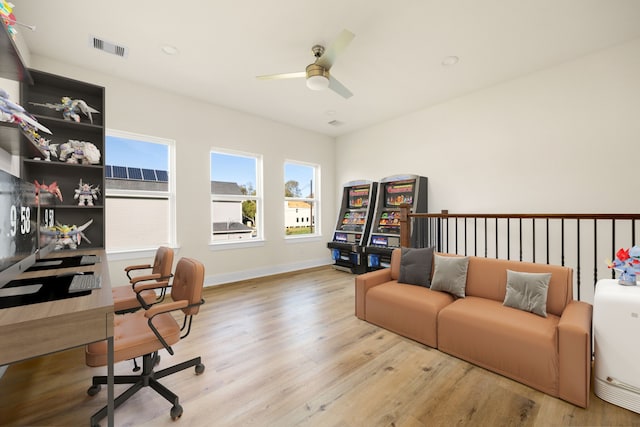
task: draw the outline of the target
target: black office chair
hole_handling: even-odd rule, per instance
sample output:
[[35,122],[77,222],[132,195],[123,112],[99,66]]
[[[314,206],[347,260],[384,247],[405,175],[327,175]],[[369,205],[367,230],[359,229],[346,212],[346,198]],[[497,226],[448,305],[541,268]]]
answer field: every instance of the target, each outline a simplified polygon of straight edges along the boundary
[[[142,373],[138,375],[114,376],[114,384],[133,384],[114,400],[114,408],[118,407],[143,387],[149,386],[173,404],[169,414],[174,421],[182,415],[184,409],[180,406],[178,396],[161,384],[158,380],[166,376],[194,366],[196,374],[201,374],[205,368],[199,356],[187,361],[156,372],[154,368],[159,359],[158,351],[164,348],[173,356],[172,345],[189,335],[193,318],[198,313],[200,305],[205,301],[201,298],[204,280],[204,265],[198,261],[188,258],[182,258],[178,262],[170,289],[171,301],[164,301],[148,308],[114,317],[114,363],[142,356],[143,366]],[[107,365],[107,341],[88,344],[85,351],[86,365],[94,367]],[[107,384],[107,376],[96,376],[87,392],[91,397],[99,392],[102,384]],[[92,416],[90,425],[97,426],[97,421],[108,415],[106,406]],[[172,313],[179,310],[183,312],[184,318],[182,326],[177,323]]]

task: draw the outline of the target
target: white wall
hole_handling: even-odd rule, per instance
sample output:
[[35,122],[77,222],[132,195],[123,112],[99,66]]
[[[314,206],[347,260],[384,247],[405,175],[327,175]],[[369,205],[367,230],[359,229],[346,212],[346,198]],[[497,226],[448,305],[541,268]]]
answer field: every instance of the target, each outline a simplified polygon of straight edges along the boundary
[[[428,176],[429,213],[447,209],[452,213],[640,213],[640,193],[638,185],[640,173],[640,38],[632,42],[602,51],[516,79],[338,138],[337,145],[336,184],[358,179],[377,179],[399,173],[413,173]],[[581,254],[581,300],[593,301],[593,264],[597,262],[598,278],[609,276],[604,258],[611,257],[611,239],[601,227],[596,257],[591,250]],[[592,227],[584,227],[582,239],[587,242],[593,242]],[[576,250],[567,247],[567,265],[574,266],[571,259]],[[576,238],[568,238],[568,244],[573,245]]]
[[[182,256],[194,257],[205,263],[207,284],[219,283],[331,263],[330,254],[326,246],[335,221],[334,193],[336,186],[334,179],[335,142],[333,138],[303,130],[153,88],[123,80],[115,76],[98,73],[55,61],[49,58],[31,55],[31,63],[33,68],[105,86],[106,90],[106,124],[108,128],[176,140],[177,184],[177,232],[179,249],[176,259]],[[209,152],[212,147],[217,147],[263,154],[265,221],[265,244],[257,247],[211,251],[209,247],[211,223],[210,212],[210,187]],[[283,165],[285,158],[320,164],[322,172],[322,194],[327,199],[322,205],[322,229],[324,236],[310,240],[285,241],[284,236],[283,189],[284,182]],[[127,265],[151,260],[110,260],[110,275],[115,286],[124,281],[123,267]]]
[[593,212],[624,213],[640,211],[640,198],[637,185],[640,167],[640,39],[479,91],[415,113],[337,138],[336,185],[355,179],[377,179],[399,173],[413,173],[427,176],[429,180],[429,212],[447,209],[452,213],[520,213],[527,212],[548,213]]

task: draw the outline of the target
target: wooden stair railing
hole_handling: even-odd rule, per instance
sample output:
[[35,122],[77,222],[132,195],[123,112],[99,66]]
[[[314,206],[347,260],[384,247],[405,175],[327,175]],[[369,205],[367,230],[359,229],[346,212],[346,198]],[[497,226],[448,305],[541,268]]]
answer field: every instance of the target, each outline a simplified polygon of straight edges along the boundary
[[[589,301],[592,297],[596,281],[602,278],[614,277],[614,271],[607,268],[606,258],[613,259],[618,249],[634,246],[639,239],[637,225],[640,220],[640,214],[453,214],[446,211],[439,213],[410,213],[410,205],[400,205],[400,231],[401,247],[420,247],[433,246],[440,252],[518,260],[563,265],[574,268],[575,294],[579,300],[584,296]],[[593,288],[581,289],[585,274],[593,270]]]

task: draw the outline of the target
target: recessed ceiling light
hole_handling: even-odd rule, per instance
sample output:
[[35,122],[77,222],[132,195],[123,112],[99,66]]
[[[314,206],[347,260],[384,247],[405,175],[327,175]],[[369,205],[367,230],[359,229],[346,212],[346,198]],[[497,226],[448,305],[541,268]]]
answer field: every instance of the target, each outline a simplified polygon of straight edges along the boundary
[[452,66],[458,63],[459,61],[459,57],[457,56],[446,56],[442,61],[442,65],[445,66]]
[[179,53],[179,51],[176,47],[169,45],[163,45],[161,49],[165,54],[170,55],[175,55]]

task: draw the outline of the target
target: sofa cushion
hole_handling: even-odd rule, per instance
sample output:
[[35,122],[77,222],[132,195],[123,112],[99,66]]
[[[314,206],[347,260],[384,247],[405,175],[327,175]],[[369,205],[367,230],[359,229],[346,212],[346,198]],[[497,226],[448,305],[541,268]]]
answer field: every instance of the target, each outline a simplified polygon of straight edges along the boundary
[[494,300],[502,303],[506,295],[506,283],[507,277],[506,270],[537,273],[552,273],[548,290],[546,312],[560,316],[568,303],[573,300],[573,270],[568,267],[518,261],[477,257],[470,257],[465,294]]
[[519,272],[507,270],[506,294],[503,305],[534,313],[541,316],[546,317],[546,305],[549,282],[551,278],[551,273],[535,273]]
[[365,317],[367,321],[414,340],[432,347],[437,347],[437,335],[436,326],[438,313],[444,307],[453,302],[453,297],[447,293],[437,292],[425,287],[403,284],[391,281],[371,288],[367,291]]
[[434,247],[424,248],[410,248],[402,247],[401,252],[400,270],[398,282],[403,283],[429,287],[433,260]]
[[489,299],[468,296],[464,299],[460,299],[442,309],[438,317],[438,348],[442,351],[514,379],[549,394],[556,396],[558,391],[558,344],[557,327],[560,318],[552,314],[545,318],[523,311],[503,306],[501,302]]
[[446,292],[461,298],[465,298],[465,291],[469,258],[467,257],[457,257],[443,256],[436,254],[434,256],[434,273],[431,285],[431,289]]

